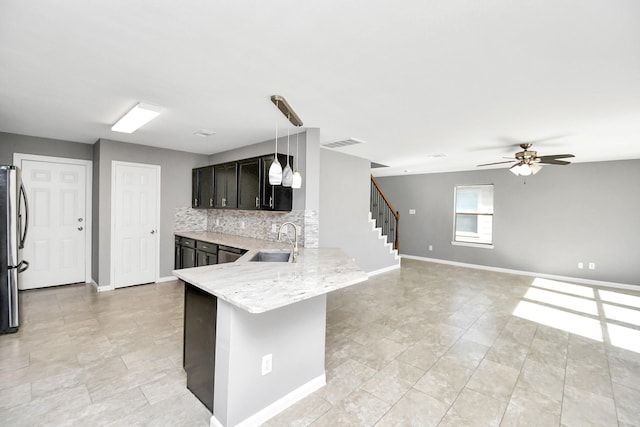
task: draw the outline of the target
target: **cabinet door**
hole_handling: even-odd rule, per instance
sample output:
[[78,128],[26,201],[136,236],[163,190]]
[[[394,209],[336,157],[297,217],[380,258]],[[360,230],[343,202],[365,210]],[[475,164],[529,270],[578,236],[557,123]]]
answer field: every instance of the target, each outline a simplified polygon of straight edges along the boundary
[[237,162],[214,165],[214,182],[215,194],[213,207],[218,208],[237,208],[238,204],[237,199]]
[[238,166],[237,162],[233,162],[226,165],[225,171],[226,181],[226,208],[238,208]]
[[214,186],[214,181],[213,166],[207,166],[209,167],[199,168],[199,187],[200,207],[209,208],[213,208]]
[[218,209],[226,207],[226,174],[225,165],[214,165],[214,208],[218,208]]
[[192,208],[199,208],[199,201],[200,203],[199,194],[199,190],[198,179],[199,175],[198,173],[198,169],[192,169]]
[[174,269],[182,269],[181,254],[180,238],[175,236],[174,262]]
[[189,283],[185,283],[183,341],[183,364],[187,377],[187,387],[209,410],[213,412],[215,364],[216,332],[217,312],[217,298],[197,288]]
[[196,252],[194,248],[186,247],[181,245],[181,254],[182,268],[190,268],[196,266]]
[[256,158],[238,162],[238,209],[252,210],[259,209],[260,205],[259,195],[260,193],[260,159]]
[[[263,172],[261,182],[261,209],[268,210],[291,211],[292,207],[293,191],[291,187],[285,187],[281,185],[273,186],[269,184],[268,172],[274,157],[273,155],[261,157]],[[278,153],[278,159],[283,167],[286,165],[287,159],[286,155]],[[289,156],[289,161],[290,165],[293,164],[293,156]]]
[[213,194],[214,190],[213,185],[213,166],[206,167],[192,169],[192,208],[209,208],[213,207]]

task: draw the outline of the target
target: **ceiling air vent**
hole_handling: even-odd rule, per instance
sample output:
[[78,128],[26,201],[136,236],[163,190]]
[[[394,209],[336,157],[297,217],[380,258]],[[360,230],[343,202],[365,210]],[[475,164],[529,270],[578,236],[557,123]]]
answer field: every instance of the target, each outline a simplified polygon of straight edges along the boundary
[[192,133],[194,135],[202,137],[208,137],[214,135],[216,132],[209,130],[204,129],[200,129]]
[[364,141],[353,138],[348,138],[350,139],[336,141],[324,144],[321,146],[328,148],[340,148],[352,145],[361,144],[366,142]]
[[371,166],[370,164],[371,169],[380,168],[385,168],[390,166],[374,162],[371,162]]

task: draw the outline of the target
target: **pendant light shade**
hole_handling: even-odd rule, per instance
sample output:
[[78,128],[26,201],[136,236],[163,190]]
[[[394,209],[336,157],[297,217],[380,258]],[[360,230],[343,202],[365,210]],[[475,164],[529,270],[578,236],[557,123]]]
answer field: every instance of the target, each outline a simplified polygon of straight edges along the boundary
[[[283,171],[281,166],[278,160],[278,152],[277,148],[278,138],[278,124],[276,119],[276,123],[275,146],[274,159],[269,169],[269,185],[279,185],[282,183],[283,175]],[[276,102],[276,106],[278,105]]]
[[269,185],[279,185],[282,183],[283,175],[283,170],[278,160],[276,156],[269,169]]
[[296,169],[293,175],[292,180],[292,188],[297,189],[301,188],[302,182],[302,177],[300,173],[297,168],[297,166],[299,163],[299,157],[298,159],[299,151],[299,131],[296,135],[296,158],[297,162],[296,165]]

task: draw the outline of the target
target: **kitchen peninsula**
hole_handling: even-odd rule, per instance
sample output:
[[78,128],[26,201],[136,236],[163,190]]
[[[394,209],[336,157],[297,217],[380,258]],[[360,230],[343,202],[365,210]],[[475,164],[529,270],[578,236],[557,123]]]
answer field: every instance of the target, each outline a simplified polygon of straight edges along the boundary
[[[176,233],[176,235],[221,245],[225,245],[248,250],[237,262],[177,270],[173,273],[185,283],[185,337],[184,360],[188,386],[193,391],[203,386],[210,389],[210,393],[195,393],[212,412],[211,426],[257,425],[325,384],[324,354],[325,350],[326,293],[367,280],[367,276],[354,261],[338,249],[317,249],[301,248],[297,262],[258,262],[259,254],[290,251],[290,245],[216,233],[199,232],[195,233]],[[194,345],[200,347],[197,352],[191,350]]]

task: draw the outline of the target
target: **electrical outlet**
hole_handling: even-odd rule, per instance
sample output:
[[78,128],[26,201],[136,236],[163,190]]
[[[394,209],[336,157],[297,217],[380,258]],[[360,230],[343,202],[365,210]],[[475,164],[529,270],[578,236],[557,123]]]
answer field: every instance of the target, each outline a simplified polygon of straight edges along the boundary
[[432,251],[433,250],[433,246],[431,245],[429,245],[428,248],[429,251]]
[[218,219],[217,217],[215,222],[216,226],[220,226],[220,222],[219,217]]
[[583,262],[578,262],[578,266],[577,264],[578,269],[583,269],[584,267],[584,266]]
[[268,354],[263,356],[262,361],[262,366],[261,371],[263,376],[268,374],[273,371],[272,370],[272,354]]
[[416,214],[416,210],[414,209],[409,209],[409,213],[410,215],[414,215]]
[[277,225],[278,224],[274,223],[273,222],[271,230],[274,234],[275,233],[279,230],[277,230]]
[[595,264],[594,262],[590,262],[588,265],[588,267],[590,270],[594,270],[595,268]]
[[245,222],[243,221],[241,221],[240,226],[241,229],[244,229],[245,227]]

